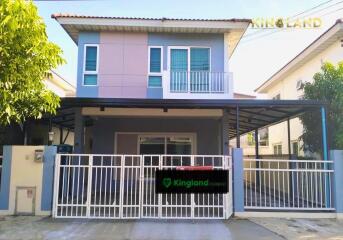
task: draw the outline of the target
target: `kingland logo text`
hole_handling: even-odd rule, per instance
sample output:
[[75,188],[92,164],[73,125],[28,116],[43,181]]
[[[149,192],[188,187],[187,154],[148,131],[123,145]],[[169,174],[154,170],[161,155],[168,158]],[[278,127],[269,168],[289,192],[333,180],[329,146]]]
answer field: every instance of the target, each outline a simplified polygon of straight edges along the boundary
[[258,18],[253,18],[252,21],[252,28],[267,28],[265,29],[272,28],[306,28],[304,29],[318,28],[322,26],[322,20],[319,18],[313,17],[315,18],[305,18],[303,19],[299,18],[295,19],[278,17],[265,18],[262,17]]

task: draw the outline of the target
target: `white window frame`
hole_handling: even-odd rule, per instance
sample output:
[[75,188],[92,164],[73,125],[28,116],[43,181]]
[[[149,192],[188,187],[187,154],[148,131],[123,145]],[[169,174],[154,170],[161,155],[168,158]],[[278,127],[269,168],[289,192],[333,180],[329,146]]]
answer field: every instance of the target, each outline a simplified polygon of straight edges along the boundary
[[[162,88],[163,86],[163,46],[149,46],[148,49],[148,69],[147,86],[149,88]],[[161,49],[161,65],[160,72],[150,72],[150,52],[151,48],[157,48]],[[161,86],[159,87],[153,86],[149,86],[149,77],[151,76],[157,76],[161,77]]]
[[[272,100],[281,100],[281,93],[280,92],[276,94],[272,97]],[[277,99],[277,96],[279,96],[279,99]]]
[[[273,145],[273,153],[274,155],[282,155],[283,149],[282,143],[276,143],[274,144]],[[281,153],[277,153],[275,154],[274,149],[276,146],[277,148],[277,152],[278,150],[278,146],[281,146]]]
[[189,138],[191,141],[191,154],[194,155],[195,155],[196,151],[195,147],[196,135],[191,133],[150,133],[145,134],[143,133],[144,134],[139,134],[137,138],[137,153],[140,154],[141,154],[140,149],[140,139],[143,137],[160,138],[164,138],[164,154],[167,154],[167,138],[170,137],[182,137]]
[[121,132],[115,132],[114,135],[114,153],[117,154],[117,150],[118,148],[117,143],[118,135],[123,134],[130,134],[137,135],[136,144],[136,153],[140,155],[140,140],[139,142],[140,137],[187,137],[191,138],[192,151],[192,155],[196,155],[197,153],[197,133],[195,132],[123,132],[119,131]]
[[297,154],[298,156],[300,151],[299,144],[300,144],[298,140],[295,140],[291,141],[291,153],[294,154],[294,148],[293,144],[296,143],[297,143]]
[[[89,74],[90,75],[98,75],[99,63],[99,44],[84,44],[83,59],[83,67],[82,82],[82,86],[90,87],[94,87],[98,86],[98,78],[97,80],[97,84],[95,85],[88,85],[84,83],[84,76]],[[86,71],[86,51],[87,47],[96,47],[97,51],[96,62],[96,70],[94,71]]]
[[174,49],[184,49],[188,50],[188,67],[187,72],[189,72],[191,71],[190,67],[191,69],[191,48],[202,48],[209,49],[209,68],[208,72],[211,72],[212,66],[212,50],[210,46],[168,46],[167,66],[168,73],[169,71],[170,73],[171,54],[171,50]]

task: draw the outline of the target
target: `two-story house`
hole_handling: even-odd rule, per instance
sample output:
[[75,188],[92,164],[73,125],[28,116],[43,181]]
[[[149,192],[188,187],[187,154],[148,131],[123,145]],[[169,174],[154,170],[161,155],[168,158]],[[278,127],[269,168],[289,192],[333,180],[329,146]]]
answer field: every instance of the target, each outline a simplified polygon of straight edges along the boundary
[[[320,71],[322,64],[327,61],[336,64],[343,60],[343,24],[342,20],[337,20],[336,23],[316,39],[296,56],[256,89],[256,92],[262,94],[266,94],[269,99],[301,99],[303,95],[303,90],[302,85],[307,82],[312,82],[314,74]],[[292,128],[290,150],[287,138],[287,123],[280,123],[269,128],[269,147],[265,154],[275,154],[275,155],[291,153],[297,155],[305,155],[302,148],[303,142],[299,139],[303,131],[303,127],[299,119],[297,117],[289,122]]]
[[[98,17],[56,14],[51,17],[56,19],[78,46],[77,93],[75,97],[101,99],[107,98],[126,99],[138,99],[142,102],[151,99],[184,99],[185,105],[193,99],[233,99],[233,80],[229,68],[229,60],[251,20],[244,19],[214,20],[188,19],[170,19],[166,18],[156,19],[134,18]],[[79,113],[87,119],[84,135],[75,136],[76,149],[80,148],[89,153],[152,154],[221,154],[219,133],[221,128],[220,120],[223,111],[212,109],[173,109],[163,108],[159,109],[119,108],[94,108],[85,106]]]

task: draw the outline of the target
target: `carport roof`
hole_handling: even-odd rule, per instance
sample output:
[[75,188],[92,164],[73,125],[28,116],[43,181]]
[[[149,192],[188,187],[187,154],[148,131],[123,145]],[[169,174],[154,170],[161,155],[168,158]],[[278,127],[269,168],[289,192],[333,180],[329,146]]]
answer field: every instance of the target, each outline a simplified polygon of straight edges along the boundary
[[[323,102],[311,100],[266,100],[236,99],[222,100],[188,99],[139,99],[117,98],[62,98],[61,105],[57,115],[51,118],[53,123],[70,129],[74,129],[74,116],[76,108],[85,107],[116,108],[148,108],[171,109],[222,109],[228,111],[229,121],[229,134],[230,138],[236,137],[237,133],[236,129],[239,125],[239,133],[242,134],[287,120],[287,119],[296,117],[308,111],[318,110],[321,107],[326,105]],[[238,114],[239,124],[237,124],[237,112]]]

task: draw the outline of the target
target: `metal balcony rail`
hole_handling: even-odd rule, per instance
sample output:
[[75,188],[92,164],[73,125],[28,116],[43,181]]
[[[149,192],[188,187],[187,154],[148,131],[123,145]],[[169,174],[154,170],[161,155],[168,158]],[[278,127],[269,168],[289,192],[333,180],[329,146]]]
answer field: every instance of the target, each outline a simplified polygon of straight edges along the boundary
[[178,92],[183,93],[189,92],[192,93],[227,93],[229,84],[229,74],[224,72],[195,71],[170,71],[170,91],[176,93]]

